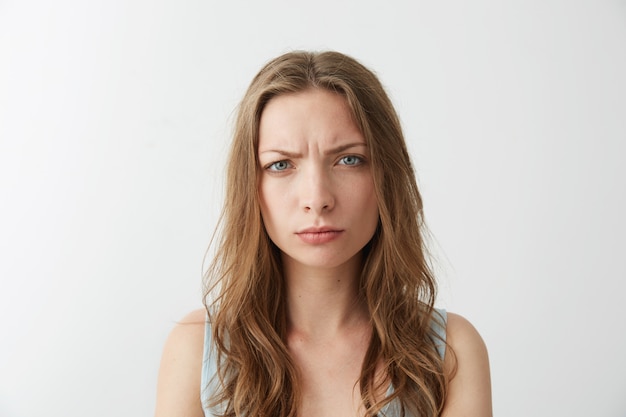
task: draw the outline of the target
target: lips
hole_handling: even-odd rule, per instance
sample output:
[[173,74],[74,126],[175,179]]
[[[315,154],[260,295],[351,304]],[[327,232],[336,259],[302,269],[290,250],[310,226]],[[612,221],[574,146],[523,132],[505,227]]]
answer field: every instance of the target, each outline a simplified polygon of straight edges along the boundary
[[318,244],[327,243],[332,241],[338,238],[343,232],[343,230],[330,227],[314,227],[310,228],[306,228],[295,233],[300,239],[306,243],[311,244]]

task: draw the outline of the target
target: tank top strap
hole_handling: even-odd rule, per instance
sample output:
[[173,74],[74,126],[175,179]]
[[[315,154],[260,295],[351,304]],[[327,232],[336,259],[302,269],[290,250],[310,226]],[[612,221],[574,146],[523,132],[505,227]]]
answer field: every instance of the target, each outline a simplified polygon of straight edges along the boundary
[[214,378],[217,373],[217,368],[216,359],[212,347],[211,327],[207,316],[205,320],[205,329],[203,355],[201,377],[201,389],[200,396],[204,412],[206,417],[212,416],[208,404],[213,389],[213,385],[215,382]]
[[446,347],[446,337],[447,315],[447,311],[444,309],[436,308],[433,310],[433,314],[431,322],[431,328],[435,337],[434,339],[434,343],[441,358],[443,359],[445,355]]

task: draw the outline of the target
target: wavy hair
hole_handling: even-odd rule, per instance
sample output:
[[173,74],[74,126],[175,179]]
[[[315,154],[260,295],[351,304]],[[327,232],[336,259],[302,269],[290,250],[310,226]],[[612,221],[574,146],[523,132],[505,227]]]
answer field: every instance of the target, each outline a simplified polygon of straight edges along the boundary
[[[259,123],[265,105],[275,96],[319,87],[340,94],[345,98],[370,150],[372,175],[380,214],[378,229],[366,247],[360,282],[360,295],[367,305],[371,319],[372,333],[358,382],[366,415],[375,416],[391,401],[399,401],[402,415],[437,416],[441,411],[446,395],[448,382],[443,369],[443,361],[435,347],[435,335],[432,329],[436,284],[430,269],[425,244],[422,202],[398,117],[390,100],[376,75],[353,58],[337,52],[307,52],[297,51],[284,54],[267,63],[255,77],[241,101],[236,121],[226,176],[225,201],[218,229],[219,239],[215,256],[205,276],[205,304],[209,317],[218,369],[215,387],[209,407],[218,408],[222,416],[263,416],[296,417],[300,395],[298,373],[286,346],[286,320],[285,291],[280,254],[267,235],[261,218],[258,191],[259,165],[257,153]],[[377,398],[385,382],[376,377],[377,366],[380,362],[394,390],[390,396]]]

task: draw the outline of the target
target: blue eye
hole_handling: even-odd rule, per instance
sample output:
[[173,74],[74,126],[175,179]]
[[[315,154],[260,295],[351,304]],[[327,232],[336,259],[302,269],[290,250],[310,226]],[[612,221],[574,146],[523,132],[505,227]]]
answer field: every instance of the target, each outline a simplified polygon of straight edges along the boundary
[[289,168],[290,164],[286,161],[282,160],[283,161],[278,161],[271,164],[267,167],[268,170],[273,171],[283,171]]
[[353,155],[343,156],[339,161],[339,164],[343,165],[354,166],[363,163],[363,159],[360,157]]

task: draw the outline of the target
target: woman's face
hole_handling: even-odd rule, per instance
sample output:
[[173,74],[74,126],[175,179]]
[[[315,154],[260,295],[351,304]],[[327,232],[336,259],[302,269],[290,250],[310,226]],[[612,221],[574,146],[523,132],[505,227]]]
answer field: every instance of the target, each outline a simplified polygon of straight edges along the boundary
[[305,267],[317,269],[337,268],[360,265],[360,252],[375,233],[379,216],[370,164],[370,153],[364,137],[354,122],[345,97],[322,89],[310,89],[302,92],[274,96],[265,107],[260,119],[258,154],[261,170],[259,188],[261,212],[265,227],[272,241],[282,251],[285,267]]

